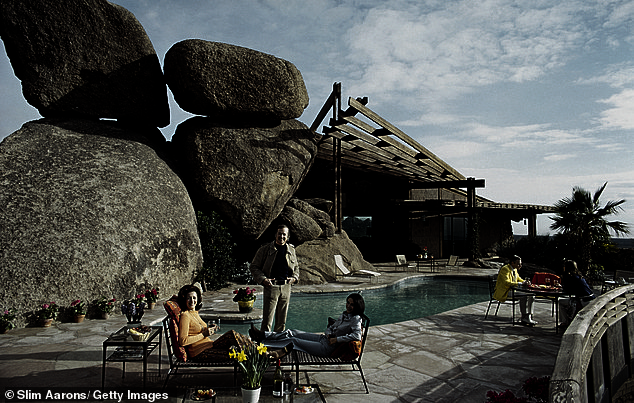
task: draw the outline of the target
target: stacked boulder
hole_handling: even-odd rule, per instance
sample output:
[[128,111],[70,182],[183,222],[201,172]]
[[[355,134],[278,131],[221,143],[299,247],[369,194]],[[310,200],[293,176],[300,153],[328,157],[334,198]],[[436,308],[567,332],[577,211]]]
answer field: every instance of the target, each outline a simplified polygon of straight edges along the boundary
[[229,219],[232,227],[241,236],[248,239],[257,239],[278,215],[295,192],[310,169],[317,150],[315,134],[297,119],[308,104],[308,96],[301,74],[292,63],[258,51],[226,44],[192,39],[177,43],[166,53],[164,67],[166,80],[176,102],[186,111],[204,116],[193,117],[179,125],[172,139],[180,161],[181,174],[193,194]]
[[[317,151],[317,135],[297,119],[309,103],[302,75],[292,63],[251,49],[203,40],[186,40],[175,44],[166,54],[163,74],[156,52],[142,26],[128,10],[104,0],[42,0],[35,2],[4,0],[0,3],[0,34],[27,101],[45,118],[27,123],[0,143],[0,243],[3,247],[0,268],[6,280],[0,298],[0,305],[23,313],[18,322],[23,325],[37,303],[55,301],[61,304],[78,299],[89,302],[102,296],[128,298],[148,287],[159,287],[167,296],[188,282],[203,265],[193,200],[226,216],[236,234],[254,242],[276,218],[290,225],[307,252],[299,255],[306,282],[323,282],[335,278],[331,263],[332,253],[352,255],[352,262],[365,262],[350,240],[336,232],[325,209],[299,200],[290,200],[311,167]],[[169,144],[157,128],[170,124],[166,83],[180,108],[197,115],[179,125]]]
[[3,0],[0,4],[0,34],[16,75],[21,80],[24,97],[45,119],[27,123],[0,143],[0,244],[2,248],[0,267],[4,280],[0,297],[0,306],[13,308],[19,313],[16,325],[22,325],[38,318],[31,315],[43,302],[56,301],[62,308],[77,298],[89,302],[102,296],[126,298],[155,285],[168,295],[192,280],[192,274],[203,265],[195,214],[187,189],[165,160],[166,141],[157,128],[170,124],[167,91],[158,57],[142,26],[128,10],[104,0],[45,0],[34,2]]

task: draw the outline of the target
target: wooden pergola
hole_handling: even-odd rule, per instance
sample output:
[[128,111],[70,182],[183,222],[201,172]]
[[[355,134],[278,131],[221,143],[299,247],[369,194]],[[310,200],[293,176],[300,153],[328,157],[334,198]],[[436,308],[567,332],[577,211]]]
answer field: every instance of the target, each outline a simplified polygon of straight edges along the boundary
[[333,158],[335,169],[335,193],[334,214],[336,229],[341,231],[343,216],[342,210],[341,167],[345,165],[354,168],[380,172],[408,179],[416,184],[416,188],[439,188],[452,189],[467,188],[467,211],[472,211],[476,206],[475,187],[484,187],[484,179],[466,178],[456,170],[415,140],[367,107],[367,98],[348,98],[348,109],[341,110],[341,83],[334,83],[333,90],[311,126],[314,132],[332,109],[332,116],[328,126],[324,126],[318,150],[318,158]]

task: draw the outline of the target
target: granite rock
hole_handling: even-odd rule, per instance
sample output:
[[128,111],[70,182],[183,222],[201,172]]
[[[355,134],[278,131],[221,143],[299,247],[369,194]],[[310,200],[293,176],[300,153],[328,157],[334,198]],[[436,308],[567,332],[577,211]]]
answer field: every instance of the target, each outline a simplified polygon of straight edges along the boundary
[[180,179],[155,152],[141,141],[143,137],[111,122],[44,119],[27,123],[0,143],[0,237],[1,250],[0,270],[3,274],[3,290],[0,294],[0,306],[14,307],[20,313],[20,323],[29,320],[28,314],[45,302],[54,301],[63,306],[78,298],[88,302],[103,295],[121,300],[151,287],[159,286],[163,295],[171,295],[182,285],[191,282],[194,272],[202,266],[202,257],[194,210],[185,187]]
[[132,121],[138,124],[159,127],[167,126],[170,120],[167,90],[159,61],[150,39],[134,15],[124,8],[104,0],[40,0],[36,1],[4,0],[0,3],[0,34],[15,74],[21,80],[23,93],[27,102],[36,108],[45,117],[107,118]]
[[175,100],[181,108],[190,113],[206,116],[235,116],[239,121],[248,116],[260,118],[286,120],[300,117],[309,102],[308,94],[301,74],[297,68],[290,62],[262,52],[238,46],[196,39],[189,39],[177,43],[170,48],[165,57],[164,64],[165,77]]

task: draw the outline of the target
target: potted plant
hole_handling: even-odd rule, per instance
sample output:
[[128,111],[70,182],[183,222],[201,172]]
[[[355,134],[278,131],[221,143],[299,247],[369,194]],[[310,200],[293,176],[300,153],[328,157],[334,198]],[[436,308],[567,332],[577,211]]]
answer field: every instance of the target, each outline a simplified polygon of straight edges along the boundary
[[84,302],[79,299],[76,299],[71,303],[70,308],[74,316],[74,321],[75,323],[79,323],[83,322],[84,319],[86,314],[86,307]]
[[242,390],[243,402],[257,402],[261,391],[261,380],[270,363],[267,353],[267,347],[260,343],[259,345],[251,344],[242,349],[237,350],[234,346],[229,353],[229,357],[237,360],[242,373],[243,382],[241,386]]
[[157,287],[150,290],[146,290],[145,293],[145,297],[147,301],[148,305],[148,309],[153,309],[158,299],[159,287]]
[[96,306],[98,311],[103,319],[107,319],[114,308],[114,302],[115,304],[116,300],[114,297],[110,299],[108,299],[104,296],[103,296],[96,302]]
[[42,326],[47,327],[51,326],[52,322],[56,319],[59,309],[58,305],[55,302],[43,303],[39,312],[39,316],[42,322]]
[[247,288],[240,288],[233,291],[234,294],[233,301],[238,303],[240,312],[245,313],[251,312],[253,309],[254,302],[256,299],[255,288],[245,287]]
[[0,334],[3,334],[12,329],[15,328],[15,324],[12,321],[16,318],[15,314],[12,309],[5,309],[3,313],[0,316]]
[[141,319],[144,313],[144,308],[147,306],[144,300],[145,296],[144,294],[138,294],[131,300],[127,300],[122,303],[121,309],[123,314],[127,317],[128,323],[128,327],[138,327],[141,323]]

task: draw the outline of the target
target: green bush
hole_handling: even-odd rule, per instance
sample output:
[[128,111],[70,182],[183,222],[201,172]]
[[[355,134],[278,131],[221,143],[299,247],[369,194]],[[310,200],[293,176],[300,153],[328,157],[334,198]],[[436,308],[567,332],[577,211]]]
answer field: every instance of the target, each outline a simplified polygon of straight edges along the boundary
[[208,216],[201,212],[197,212],[198,231],[201,244],[203,259],[203,268],[196,273],[196,281],[202,282],[204,289],[219,289],[226,286],[228,280],[233,279],[237,274],[242,274],[236,265],[236,261],[234,255],[234,249],[236,245],[233,241],[228,228],[223,223],[218,213],[212,211]]

